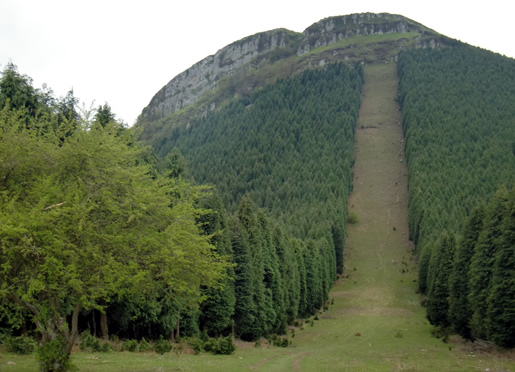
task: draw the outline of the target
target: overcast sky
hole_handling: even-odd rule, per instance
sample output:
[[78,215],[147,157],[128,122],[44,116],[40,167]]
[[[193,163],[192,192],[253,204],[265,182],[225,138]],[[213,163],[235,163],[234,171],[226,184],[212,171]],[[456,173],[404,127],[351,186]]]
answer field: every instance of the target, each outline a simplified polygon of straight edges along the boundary
[[54,90],[56,96],[62,96],[73,87],[75,95],[88,106],[95,100],[95,106],[108,102],[119,119],[131,125],[156,92],[175,76],[197,62],[234,41],[259,32],[281,27],[300,32],[312,24],[326,17],[365,12],[386,12],[404,15],[444,35],[514,58],[515,52],[513,21],[513,7],[505,0],[479,1],[457,6],[458,0],[435,0],[423,2],[398,0],[306,1],[259,0],[252,2],[229,0],[166,1],[98,0],[0,0],[0,66],[2,70],[10,60],[18,66],[19,72],[33,78],[35,87],[40,88],[44,82]]

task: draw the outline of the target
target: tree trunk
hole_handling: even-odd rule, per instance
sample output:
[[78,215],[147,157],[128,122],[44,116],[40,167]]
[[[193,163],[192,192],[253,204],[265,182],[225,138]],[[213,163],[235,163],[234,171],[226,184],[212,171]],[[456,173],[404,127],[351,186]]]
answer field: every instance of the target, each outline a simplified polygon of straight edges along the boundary
[[100,312],[100,325],[101,335],[102,339],[107,340],[108,338],[108,328],[107,315],[104,310],[103,312]]

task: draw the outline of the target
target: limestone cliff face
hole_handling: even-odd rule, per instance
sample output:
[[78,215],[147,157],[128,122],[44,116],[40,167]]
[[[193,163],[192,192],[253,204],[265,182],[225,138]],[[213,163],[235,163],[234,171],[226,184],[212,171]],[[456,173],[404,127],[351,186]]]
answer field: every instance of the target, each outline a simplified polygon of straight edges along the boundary
[[[281,59],[296,55],[300,58],[306,58],[309,66],[323,65],[326,61],[327,52],[323,52],[319,55],[307,54],[317,48],[328,46],[344,39],[358,36],[416,32],[420,35],[437,35],[435,32],[403,16],[384,13],[378,14],[368,13],[326,18],[316,23],[307,28],[302,34],[283,29],[279,29],[256,34],[233,43],[219,50],[216,54],[207,57],[175,77],[154,96],[148,106],[143,110],[140,120],[147,122],[155,121],[167,115],[178,111],[196,102],[206,94],[216,88],[223,78],[257,65],[271,64]],[[438,47],[438,40],[430,37],[419,37],[415,47]],[[332,55],[338,55],[338,59],[349,60],[349,55],[336,50]]]
[[398,33],[406,33],[412,31],[420,32],[424,27],[402,16],[385,13],[376,14],[374,13],[362,13],[324,19],[307,28],[303,33],[304,37],[297,50],[297,55],[301,56],[307,53],[312,49],[330,45],[344,39],[356,36]]
[[277,49],[285,49],[296,44],[295,39],[297,34],[287,30],[278,29],[253,35],[224,47],[215,54],[207,57],[175,77],[154,96],[142,115],[144,117],[155,119],[177,111],[195,102],[206,92],[214,89],[221,78],[231,74],[237,69],[251,62],[259,56],[268,54]]

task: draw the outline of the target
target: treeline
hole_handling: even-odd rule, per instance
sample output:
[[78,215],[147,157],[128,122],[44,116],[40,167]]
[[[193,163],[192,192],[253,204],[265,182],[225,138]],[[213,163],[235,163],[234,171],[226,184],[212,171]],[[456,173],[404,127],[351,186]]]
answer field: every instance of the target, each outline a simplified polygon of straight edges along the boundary
[[[486,297],[462,293],[459,301],[448,294],[451,289],[457,291],[457,284],[447,279],[454,276],[453,260],[470,262],[473,251],[494,251],[494,242],[487,239],[488,232],[476,233],[485,236],[477,243],[470,243],[470,231],[465,229],[464,235],[460,236],[465,220],[474,216],[474,208],[491,197],[501,187],[512,188],[515,180],[515,84],[515,62],[511,59],[469,46],[457,46],[438,50],[415,50],[402,52],[399,56],[398,70],[400,79],[399,100],[401,107],[409,181],[409,226],[410,236],[416,244],[419,266],[419,287],[422,293],[428,293],[428,317],[435,324],[446,326],[455,325],[453,318],[448,312],[448,301],[459,303],[465,295],[471,308],[481,308],[486,305]],[[483,331],[463,331],[461,326],[455,326],[456,330],[465,337],[488,338],[502,345],[514,345],[496,338]],[[477,279],[475,271],[462,270],[460,279],[471,285]],[[477,253],[475,265],[493,266],[494,256],[480,258],[482,253]],[[461,257],[459,248],[455,259],[453,247],[469,244],[467,257]],[[481,322],[487,321],[476,316],[466,315],[462,323]],[[500,307],[494,311],[507,311],[502,317],[513,317],[509,309]],[[513,272],[506,266],[504,274],[513,276]],[[496,295],[490,295],[492,305]]]

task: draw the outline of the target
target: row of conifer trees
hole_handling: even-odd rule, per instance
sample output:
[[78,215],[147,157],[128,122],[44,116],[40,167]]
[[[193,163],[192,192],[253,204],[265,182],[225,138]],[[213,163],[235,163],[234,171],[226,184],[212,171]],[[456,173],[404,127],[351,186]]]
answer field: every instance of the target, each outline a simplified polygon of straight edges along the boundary
[[416,242],[419,267],[419,290],[427,296],[427,315],[431,323],[471,339],[486,339],[510,348],[515,345],[515,319],[514,306],[515,268],[513,260],[514,232],[513,186],[515,181],[515,127],[512,122],[515,115],[515,62],[511,59],[469,46],[464,45],[438,50],[414,50],[400,53],[398,69],[400,79],[399,92],[405,138],[409,183],[409,221],[410,237]]

